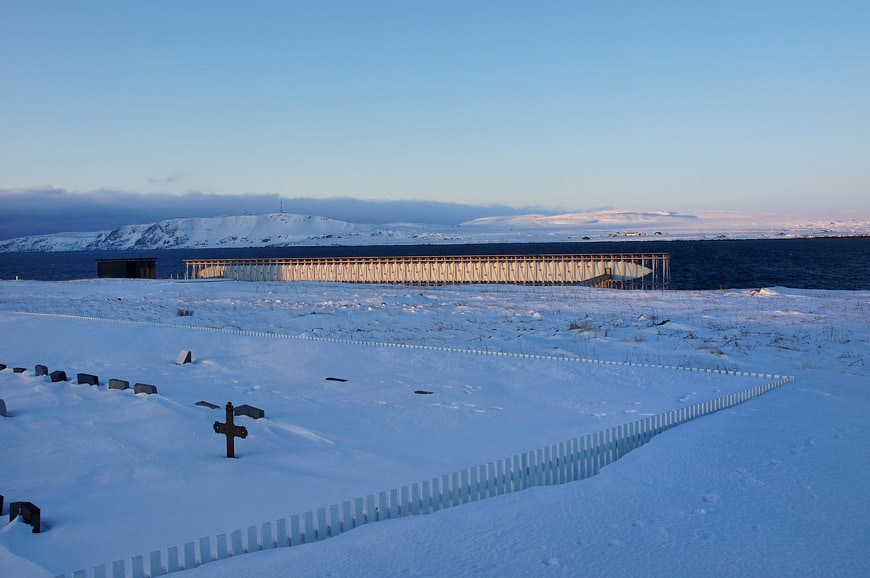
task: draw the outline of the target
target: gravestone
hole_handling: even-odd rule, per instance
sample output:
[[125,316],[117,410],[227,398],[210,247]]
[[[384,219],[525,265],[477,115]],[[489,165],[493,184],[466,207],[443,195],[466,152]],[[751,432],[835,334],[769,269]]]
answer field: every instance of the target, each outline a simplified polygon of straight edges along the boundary
[[41,376],[48,375],[48,370],[47,366],[43,365],[36,365],[35,368],[35,375],[37,376]]
[[134,386],[134,393],[137,394],[141,393],[150,394],[158,394],[156,386],[142,383],[136,383]]
[[242,404],[244,405],[239,406],[234,409],[234,416],[243,415],[257,419],[263,418],[265,414],[264,410],[246,404]]
[[14,373],[24,373],[26,370],[26,368],[22,367],[17,367],[13,368],[13,370]]
[[83,373],[77,373],[77,383],[80,384],[95,385],[99,385],[99,378],[95,375]]
[[206,401],[199,401],[195,403],[195,405],[209,408],[210,409],[217,409],[219,406]]
[[[5,402],[3,399],[0,399],[0,416],[5,417],[7,417],[7,410]],[[1,511],[0,511],[1,514],[3,512]]]
[[5,370],[7,367],[7,365],[0,363],[0,371]]
[[40,533],[41,512],[40,509],[30,502],[12,502],[10,505],[9,519],[10,523],[16,517],[21,516],[24,522],[33,527],[32,533]]
[[0,515],[1,517],[3,512],[4,496],[2,495],[0,495]]
[[177,358],[176,364],[181,365],[189,363],[192,363],[192,352],[188,350],[183,350],[179,355],[178,360]]
[[109,389],[125,390],[129,389],[129,381],[118,379],[111,378],[108,384]]
[[228,458],[234,458],[234,437],[246,438],[248,433],[246,427],[235,425],[233,420],[234,414],[234,409],[232,403],[228,402],[226,406],[226,423],[214,422],[213,429],[217,433],[226,435],[226,449]]
[[67,375],[66,375],[65,371],[60,370],[56,370],[50,373],[50,381],[54,383],[59,382],[64,382],[68,381]]

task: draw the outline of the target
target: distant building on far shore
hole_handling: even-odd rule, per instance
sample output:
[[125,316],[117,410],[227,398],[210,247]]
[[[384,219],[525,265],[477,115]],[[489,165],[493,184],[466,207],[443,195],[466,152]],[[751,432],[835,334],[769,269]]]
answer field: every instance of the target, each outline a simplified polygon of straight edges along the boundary
[[132,278],[153,279],[157,278],[156,258],[117,258],[115,259],[97,259],[98,278]]

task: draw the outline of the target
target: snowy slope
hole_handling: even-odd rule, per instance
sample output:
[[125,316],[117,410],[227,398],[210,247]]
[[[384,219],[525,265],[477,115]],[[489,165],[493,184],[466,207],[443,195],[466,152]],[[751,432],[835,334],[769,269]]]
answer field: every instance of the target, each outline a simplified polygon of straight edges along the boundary
[[151,224],[125,226],[111,231],[86,234],[43,235],[13,240],[0,243],[0,250],[29,251],[72,250],[76,251],[221,247],[244,247],[292,244],[305,241],[353,234],[364,227],[318,217],[283,214],[271,214],[259,216],[231,216],[208,218],[183,218],[166,220]]
[[102,250],[245,247],[308,245],[365,245],[505,242],[548,242],[590,240],[738,238],[776,238],[870,234],[870,213],[858,211],[839,211],[826,214],[711,212],[685,214],[669,212],[599,211],[552,216],[534,215],[484,218],[453,226],[400,223],[385,225],[356,224],[312,216],[281,214],[172,219],[150,224],[125,226],[111,231],[34,236],[0,242],[0,252],[21,251],[93,251]]
[[[178,576],[389,575],[393,576],[666,575],[868,575],[870,565],[864,551],[870,532],[868,429],[867,357],[870,293],[776,289],[696,292],[627,292],[565,287],[414,287],[336,284],[89,280],[64,282],[0,281],[0,362],[29,369],[22,375],[0,370],[0,392],[10,416],[0,419],[0,487],[7,500],[29,500],[42,507],[46,531],[35,536],[19,521],[0,524],[0,575],[49,577],[154,551],[454,471],[746,387],[760,380],[658,367],[742,370],[794,375],[797,381],[743,405],[679,426],[604,469],[596,478],[557,487],[535,488],[427,515],[365,526],[320,543],[244,555],[202,566]],[[236,443],[238,460],[227,460],[211,425],[223,412],[193,405],[197,401],[246,403],[266,409],[265,420],[239,419],[251,434]],[[111,376],[158,385],[156,397],[105,388]],[[72,381],[54,384],[32,374],[35,363],[69,371]],[[76,371],[97,373],[103,385],[95,387],[74,383]],[[606,365],[520,356],[527,354],[619,362]],[[194,364],[175,365],[180,349],[193,350]],[[433,349],[373,347],[371,343],[423,345]],[[456,349],[511,353],[507,356],[473,355]]]

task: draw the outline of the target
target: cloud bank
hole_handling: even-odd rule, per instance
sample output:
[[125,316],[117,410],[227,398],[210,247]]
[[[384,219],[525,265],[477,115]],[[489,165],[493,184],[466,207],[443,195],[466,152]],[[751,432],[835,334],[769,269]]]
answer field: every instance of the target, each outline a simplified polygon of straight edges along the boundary
[[68,232],[90,232],[114,229],[126,225],[149,223],[172,218],[275,213],[280,212],[320,216],[348,222],[378,224],[401,222],[452,225],[482,217],[514,215],[532,212],[553,214],[538,207],[513,208],[503,205],[471,205],[430,201],[400,200],[366,200],[347,197],[319,198],[283,198],[276,194],[252,194],[222,195],[192,192],[181,195],[165,193],[142,193],[105,189],[87,192],[74,192],[52,187],[33,187],[20,189],[0,189],[0,240],[29,236]]

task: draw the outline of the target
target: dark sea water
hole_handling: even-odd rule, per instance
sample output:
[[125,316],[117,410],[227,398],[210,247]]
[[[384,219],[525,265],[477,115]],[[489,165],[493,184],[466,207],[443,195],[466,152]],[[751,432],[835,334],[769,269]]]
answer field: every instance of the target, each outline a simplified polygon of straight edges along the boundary
[[157,274],[159,278],[183,278],[185,271],[183,259],[269,257],[420,255],[595,253],[670,252],[671,289],[685,290],[690,289],[753,288],[780,286],[805,289],[870,290],[870,237],[841,238],[742,240],[582,242],[574,243],[528,243],[392,246],[351,246],[133,251],[34,253],[0,253],[0,279],[63,280],[97,278],[97,259],[133,257],[157,258]]

